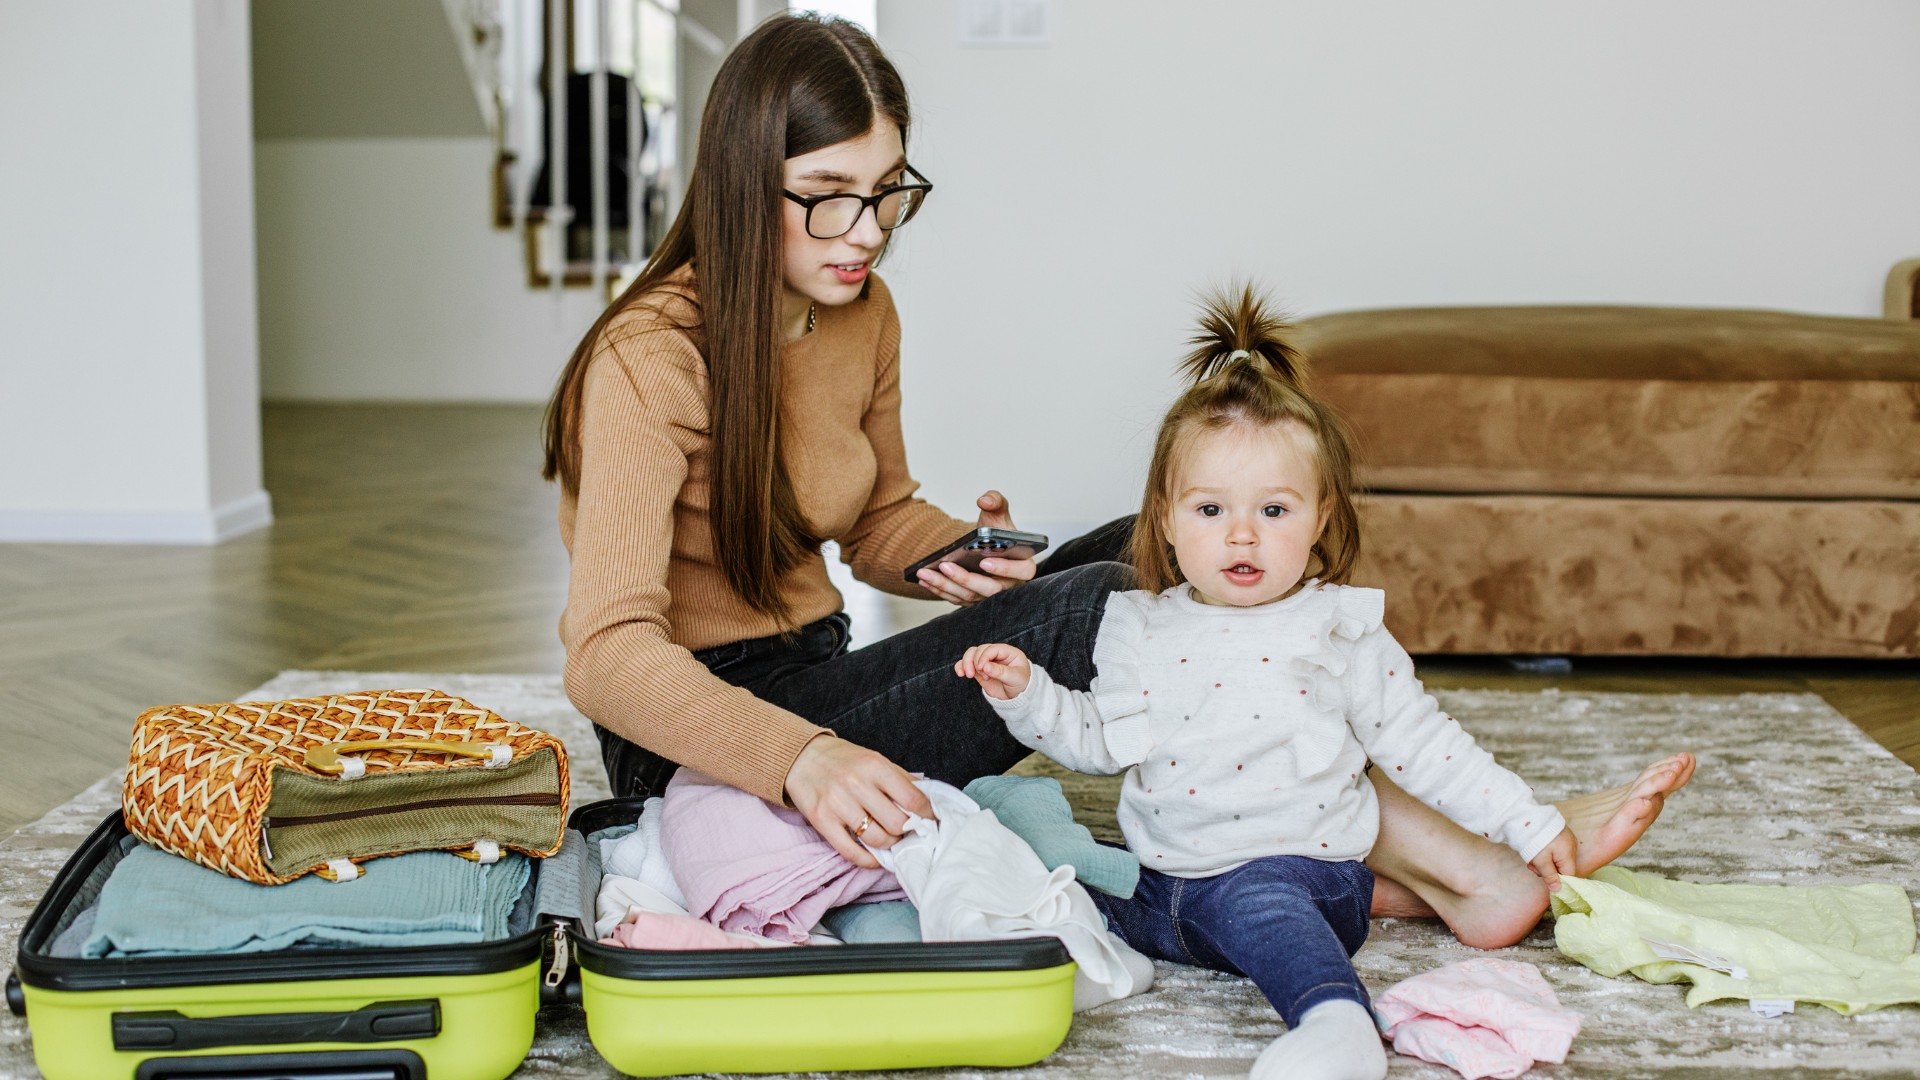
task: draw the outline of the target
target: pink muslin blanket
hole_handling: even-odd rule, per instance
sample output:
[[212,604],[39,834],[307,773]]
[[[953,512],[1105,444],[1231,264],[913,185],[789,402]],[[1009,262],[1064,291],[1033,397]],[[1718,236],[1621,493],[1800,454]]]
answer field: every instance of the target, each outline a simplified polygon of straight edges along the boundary
[[1374,1006],[1380,1025],[1398,1053],[1449,1066],[1470,1080],[1482,1077],[1513,1078],[1524,1074],[1536,1061],[1563,1062],[1581,1023],[1579,1015],[1559,1005],[1556,994],[1532,964],[1487,957],[1452,963],[1398,983],[1378,996]]
[[673,776],[665,792],[660,845],[691,914],[725,930],[803,944],[826,910],[851,903],[906,899],[894,875],[883,870],[858,868],[826,843],[797,811],[775,805],[684,767]]
[[701,920],[688,916],[635,910],[600,940],[601,944],[637,949],[670,950],[744,949],[789,947],[785,943],[750,935],[729,933]]

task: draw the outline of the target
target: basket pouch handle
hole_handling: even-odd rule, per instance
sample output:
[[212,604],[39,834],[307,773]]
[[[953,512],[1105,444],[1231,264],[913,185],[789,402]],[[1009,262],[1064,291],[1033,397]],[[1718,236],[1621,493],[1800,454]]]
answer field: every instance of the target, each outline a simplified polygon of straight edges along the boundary
[[382,739],[374,740],[324,742],[307,747],[304,752],[304,763],[308,768],[321,773],[339,774],[347,770],[343,755],[379,750],[409,750],[433,752],[459,757],[487,759],[489,766],[504,765],[511,761],[511,748],[499,743],[468,743],[440,740],[418,739]]

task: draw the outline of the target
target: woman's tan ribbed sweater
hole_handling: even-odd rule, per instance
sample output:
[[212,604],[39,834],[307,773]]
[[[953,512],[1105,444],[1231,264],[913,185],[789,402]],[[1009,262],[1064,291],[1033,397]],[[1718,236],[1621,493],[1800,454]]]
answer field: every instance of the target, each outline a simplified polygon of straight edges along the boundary
[[[823,729],[713,676],[690,651],[779,633],[778,623],[751,608],[733,591],[715,559],[709,520],[709,391],[699,335],[674,327],[698,323],[697,301],[663,292],[630,307],[606,327],[588,369],[582,407],[580,481],[578,496],[562,495],[558,523],[572,557],[568,599],[559,630],[566,649],[565,685],[572,701],[588,718],[639,745],[776,803],[783,801],[785,777],[802,748]],[[971,527],[914,497],[917,486],[907,470],[899,417],[899,322],[889,293],[876,276],[863,300],[819,311],[816,329],[784,348],[780,415],[784,458],[803,512],[818,534],[835,539],[858,579],[897,595],[927,596],[901,578],[905,566]],[[843,603],[817,553],[787,578],[781,589],[801,625],[839,611]],[[691,286],[684,271],[674,283]]]

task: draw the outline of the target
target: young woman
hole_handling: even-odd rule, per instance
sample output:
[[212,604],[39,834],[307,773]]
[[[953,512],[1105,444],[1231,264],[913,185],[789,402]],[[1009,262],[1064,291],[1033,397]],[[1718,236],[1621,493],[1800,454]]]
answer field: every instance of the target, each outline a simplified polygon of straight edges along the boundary
[[[611,784],[618,795],[657,793],[679,763],[801,812],[849,860],[874,865],[857,841],[889,847],[910,812],[930,812],[909,771],[956,783],[1005,770],[1027,754],[978,695],[949,674],[955,657],[976,641],[1010,642],[1073,688],[1092,680],[1091,647],[1110,592],[1133,587],[1129,569],[1103,558],[1038,573],[1032,560],[987,559],[977,574],[948,563],[908,584],[902,570],[974,526],[915,498],[899,425],[899,323],[887,288],[872,271],[892,232],[911,221],[933,188],[906,160],[910,114],[901,78],[864,31],[839,20],[780,15],[744,38],[720,69],[702,119],[699,156],[682,210],[645,271],[589,330],[564,370],[548,409],[546,475],[562,484],[560,528],[573,560],[562,627],[569,697],[595,723]],[[1370,864],[1383,876],[1381,913],[1442,915],[1469,944],[1499,945],[1525,934],[1547,904],[1544,888],[1519,860],[1383,786],[1381,844]],[[894,594],[940,597],[960,609],[857,652],[847,652],[847,622],[819,549],[831,538],[860,580]],[[1661,767],[1567,815],[1585,851],[1602,829],[1614,855],[1637,838],[1684,776]],[[991,490],[979,498],[977,524],[1012,526],[1006,499]]]

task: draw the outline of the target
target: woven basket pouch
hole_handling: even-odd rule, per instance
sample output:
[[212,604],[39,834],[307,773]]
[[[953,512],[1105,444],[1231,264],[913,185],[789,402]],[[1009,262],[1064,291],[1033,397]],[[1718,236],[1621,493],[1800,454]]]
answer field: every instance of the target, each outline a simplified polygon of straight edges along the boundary
[[314,871],[330,877],[356,877],[361,860],[412,851],[449,850],[488,860],[505,848],[541,857],[558,851],[566,821],[569,786],[565,748],[559,739],[442,692],[423,689],[370,691],[282,701],[167,706],[144,711],[136,721],[123,793],[123,817],[129,831],[150,844],[231,876],[263,884],[280,884]]

